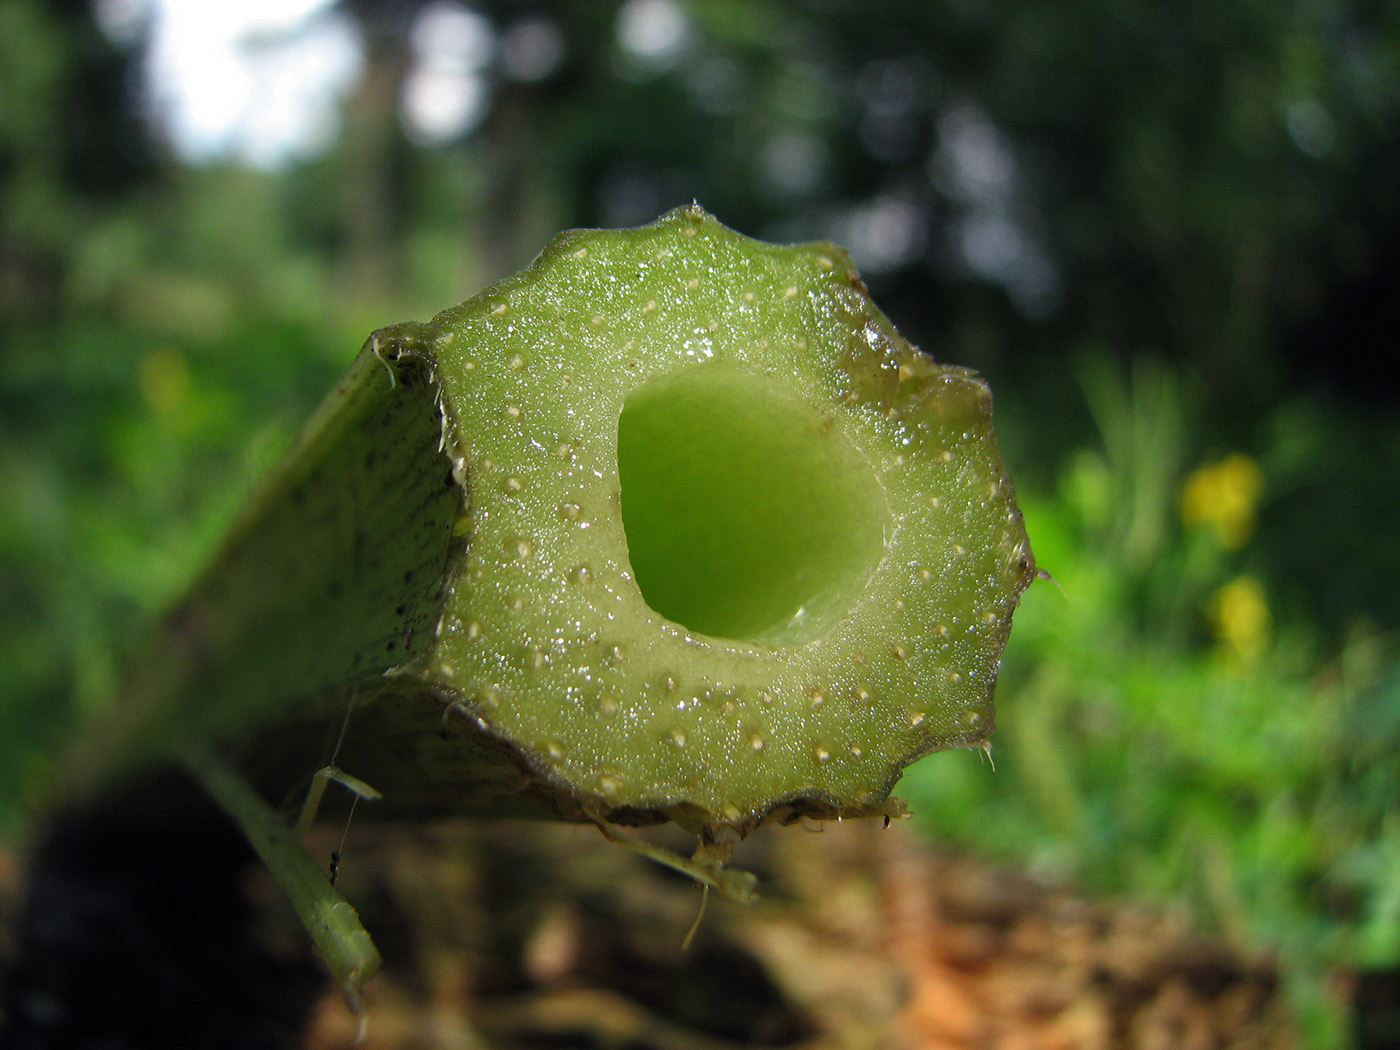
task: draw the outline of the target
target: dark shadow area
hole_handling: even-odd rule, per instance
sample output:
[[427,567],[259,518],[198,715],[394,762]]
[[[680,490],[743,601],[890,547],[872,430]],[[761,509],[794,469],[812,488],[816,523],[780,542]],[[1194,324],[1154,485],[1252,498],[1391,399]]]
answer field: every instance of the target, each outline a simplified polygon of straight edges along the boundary
[[304,941],[293,939],[277,946],[260,937],[247,887],[255,857],[236,827],[186,778],[172,773],[147,777],[92,806],[58,815],[30,867],[26,898],[13,924],[13,957],[6,966],[0,1044],[10,1050],[47,1050],[64,1047],[110,1050],[154,1050],[162,1048],[289,1050],[301,1046],[310,1008],[327,985],[324,972]]

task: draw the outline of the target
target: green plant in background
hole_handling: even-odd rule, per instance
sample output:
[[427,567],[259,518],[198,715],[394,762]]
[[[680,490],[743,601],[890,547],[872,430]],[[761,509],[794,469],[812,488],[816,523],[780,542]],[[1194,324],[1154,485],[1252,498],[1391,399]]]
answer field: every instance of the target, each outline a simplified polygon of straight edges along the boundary
[[1277,608],[1289,579],[1269,576],[1254,547],[1276,516],[1280,488],[1317,468],[1297,455],[1298,432],[1254,455],[1237,452],[1201,456],[1193,450],[1194,394],[1165,367],[1140,363],[1126,383],[1099,358],[1087,358],[1078,371],[1100,440],[1067,458],[1058,492],[1021,494],[1039,560],[1060,584],[1028,595],[1004,672],[1004,729],[996,738],[997,776],[965,761],[915,767],[901,784],[919,821],[940,839],[950,836],[1026,860],[1048,873],[1117,893],[1182,900],[1240,947],[1282,952],[1286,971],[1315,1045],[1345,1045],[1345,1005],[1327,979],[1336,968],[1392,966],[1400,956],[1400,823],[1397,818],[1400,681],[1393,660],[1393,640],[1359,620],[1330,657],[1315,629]]
[[906,343],[874,305],[844,251],[828,243],[777,247],[740,236],[692,205],[632,231],[575,231],[558,236],[530,268],[432,320],[379,330],[237,524],[224,547],[135,655],[115,705],[74,751],[69,779],[83,791],[154,759],[180,757],[232,811],[284,881],[337,976],[353,996],[375,958],[345,901],[308,885],[311,866],[233,771],[278,802],[332,778],[374,796],[383,815],[533,815],[593,822],[619,842],[617,827],[674,821],[699,840],[690,861],[638,847],[736,899],[752,895],[752,878],[725,868],[733,844],[764,822],[902,814],[890,791],[905,766],[936,749],[985,746],[1000,658],[1019,596],[1036,575],[1029,544],[992,432],[990,391],[974,372],[937,364]]

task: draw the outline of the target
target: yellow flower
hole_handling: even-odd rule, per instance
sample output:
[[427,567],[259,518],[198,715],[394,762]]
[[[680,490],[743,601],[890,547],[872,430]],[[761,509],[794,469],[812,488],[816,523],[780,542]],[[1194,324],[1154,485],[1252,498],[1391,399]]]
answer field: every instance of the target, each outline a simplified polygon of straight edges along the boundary
[[164,347],[148,352],[140,363],[137,375],[138,385],[143,398],[154,415],[169,416],[184,405],[190,395],[193,385],[190,370],[184,356],[176,348]]
[[1272,637],[1273,620],[1262,585],[1255,577],[1242,575],[1226,583],[1216,591],[1211,600],[1210,611],[1219,650],[1227,662],[1238,669],[1249,669],[1267,652]]
[[1215,462],[1204,464],[1189,475],[1182,486],[1180,497],[1180,510],[1183,521],[1188,527],[1211,529],[1222,546],[1231,549],[1242,548],[1252,536],[1255,528],[1257,506],[1263,489],[1263,474],[1256,461],[1247,455],[1235,453]]

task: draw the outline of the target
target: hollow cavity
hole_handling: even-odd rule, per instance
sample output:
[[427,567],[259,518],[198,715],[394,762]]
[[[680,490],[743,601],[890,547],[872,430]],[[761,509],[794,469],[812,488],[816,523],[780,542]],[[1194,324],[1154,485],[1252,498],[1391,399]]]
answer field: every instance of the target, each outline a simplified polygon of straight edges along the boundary
[[873,468],[830,416],[767,378],[719,365],[699,365],[653,380],[628,396],[619,420],[618,455],[623,520],[633,572],[644,599],[653,610],[695,632],[734,640],[780,645],[799,645],[826,634],[857,602],[884,550],[891,512]]

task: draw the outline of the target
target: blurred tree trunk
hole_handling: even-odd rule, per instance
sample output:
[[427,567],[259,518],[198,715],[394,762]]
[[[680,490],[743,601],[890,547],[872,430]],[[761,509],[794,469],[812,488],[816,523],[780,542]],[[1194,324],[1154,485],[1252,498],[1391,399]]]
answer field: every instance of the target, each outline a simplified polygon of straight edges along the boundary
[[564,220],[549,191],[554,168],[550,141],[539,133],[536,91],[530,86],[505,81],[498,86],[485,132],[487,159],[486,199],[475,222],[481,285],[491,282],[524,267]]
[[341,9],[356,21],[364,46],[364,68],[346,103],[339,196],[342,298],[348,303],[377,300],[395,292],[402,280],[403,208],[406,142],[401,122],[400,101],[412,60],[409,33],[422,2],[386,3],[375,0],[342,0]]

